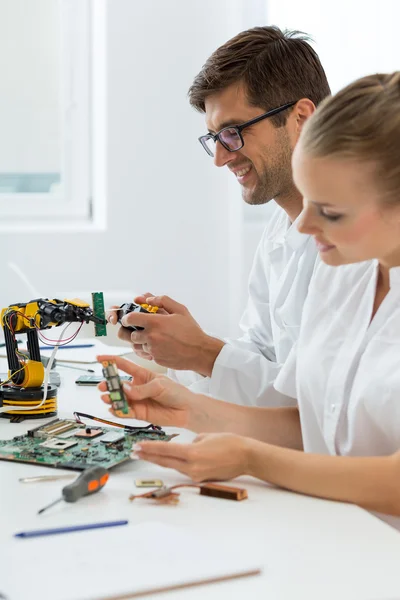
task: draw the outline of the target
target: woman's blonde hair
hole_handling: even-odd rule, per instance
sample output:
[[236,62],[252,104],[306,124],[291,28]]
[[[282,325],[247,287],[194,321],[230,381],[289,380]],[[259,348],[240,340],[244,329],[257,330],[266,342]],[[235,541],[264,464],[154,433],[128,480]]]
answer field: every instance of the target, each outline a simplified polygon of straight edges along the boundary
[[370,163],[375,167],[374,177],[386,200],[400,203],[400,71],[392,74],[376,74],[364,77],[352,83],[333,96],[324,100],[311,118],[306,122],[301,135],[301,146],[307,154],[316,157],[335,157]]

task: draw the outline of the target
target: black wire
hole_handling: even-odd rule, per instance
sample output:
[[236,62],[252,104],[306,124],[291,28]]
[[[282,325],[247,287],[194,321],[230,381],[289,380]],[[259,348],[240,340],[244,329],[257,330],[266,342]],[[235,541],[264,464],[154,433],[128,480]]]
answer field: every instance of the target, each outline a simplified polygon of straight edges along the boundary
[[83,417],[91,419],[95,421],[100,422],[117,427],[122,428],[128,433],[148,432],[151,431],[154,433],[161,435],[165,435],[165,433],[161,427],[153,424],[149,424],[148,426],[136,427],[125,425],[118,423],[114,422],[81,412],[75,411],[73,414],[77,422],[83,424],[79,417]]

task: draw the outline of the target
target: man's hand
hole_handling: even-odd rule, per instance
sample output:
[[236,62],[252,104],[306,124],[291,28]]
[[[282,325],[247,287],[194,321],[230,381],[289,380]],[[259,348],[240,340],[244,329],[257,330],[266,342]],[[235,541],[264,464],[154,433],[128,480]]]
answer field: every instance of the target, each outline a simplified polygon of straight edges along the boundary
[[[117,356],[101,355],[97,357],[99,362],[107,360],[115,361],[117,368],[134,377],[132,383],[124,383],[124,391],[131,410],[130,417],[164,426],[189,427],[192,408],[196,413],[199,396],[165,376],[158,375],[144,368],[140,367],[131,361]],[[101,397],[105,403],[111,404],[106,382],[102,381],[97,388],[103,393]]]
[[[124,316],[122,322],[123,326],[118,334],[121,339],[130,340],[136,353],[143,358],[154,361],[158,364],[169,368],[181,370],[192,370],[204,376],[211,376],[215,360],[224,345],[223,341],[207,335],[201,328],[184,305],[180,304],[167,296],[150,296],[145,295],[135,298],[135,302],[148,304],[159,307],[157,314],[131,313]],[[132,332],[125,328],[129,326],[136,326],[143,327],[143,330]],[[110,322],[116,322],[116,315],[111,315],[114,311],[110,310],[108,318]]]
[[142,441],[135,445],[133,449],[139,458],[169,468],[173,468],[190,477],[193,481],[198,482],[210,480],[223,480],[232,479],[248,472],[247,445],[247,438],[224,432],[223,434],[202,434],[197,437],[192,444],[179,444],[175,443]]
[[[117,312],[121,306],[116,305],[112,305],[106,312],[106,320],[113,325],[117,325]],[[142,344],[136,344],[132,343],[133,348],[136,354],[140,357],[150,361],[154,359],[145,349]],[[124,341],[131,343],[131,331],[125,327],[121,326],[118,331],[118,338]],[[154,297],[154,294],[149,292],[133,299],[136,304],[142,304],[147,303],[147,298]],[[159,313],[162,314],[168,314],[160,308]]]

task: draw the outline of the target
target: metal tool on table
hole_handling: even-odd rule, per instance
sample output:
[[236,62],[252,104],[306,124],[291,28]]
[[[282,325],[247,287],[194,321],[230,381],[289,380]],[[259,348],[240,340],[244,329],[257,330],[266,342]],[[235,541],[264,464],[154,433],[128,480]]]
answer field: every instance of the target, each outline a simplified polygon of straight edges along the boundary
[[[57,367],[62,367],[91,373],[95,373],[94,369],[85,368],[77,367],[72,365],[66,364],[62,361],[54,359],[51,368],[54,369]],[[41,355],[41,361],[45,367],[47,366],[50,359],[50,358],[43,355]],[[29,356],[29,354],[27,351],[27,355]]]
[[108,472],[104,467],[98,466],[94,466],[83,471],[76,480],[62,489],[62,496],[58,499],[47,506],[38,511],[38,515],[63,500],[70,503],[75,502],[83,497],[100,491],[108,481],[109,476]]
[[61,480],[66,479],[72,479],[76,476],[72,474],[67,474],[65,475],[56,475],[36,476],[20,478],[19,477],[19,482],[24,483],[33,483],[53,481]]

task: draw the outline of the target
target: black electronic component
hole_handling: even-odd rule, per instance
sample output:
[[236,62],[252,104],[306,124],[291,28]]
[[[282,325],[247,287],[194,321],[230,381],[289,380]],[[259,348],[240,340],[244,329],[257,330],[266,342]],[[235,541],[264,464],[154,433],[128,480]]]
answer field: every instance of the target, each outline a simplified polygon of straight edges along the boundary
[[[122,304],[117,312],[117,318],[118,322],[122,325],[121,320],[124,316],[132,312],[139,312],[151,314],[152,313],[156,313],[160,308],[146,304],[138,304],[131,302],[133,303],[126,303]],[[123,326],[127,329],[133,331],[139,330],[143,330],[143,327],[135,326],[129,326],[127,327]]]
[[[76,385],[89,386],[95,386],[99,384],[100,382],[104,380],[104,379],[105,378],[100,375],[83,375],[78,377],[75,381]],[[121,381],[132,381],[132,377],[126,375],[124,376],[120,376]]]
[[90,439],[96,438],[97,437],[103,435],[103,430],[98,428],[94,429],[90,428],[86,428],[85,430],[80,430],[74,434],[74,437]]

